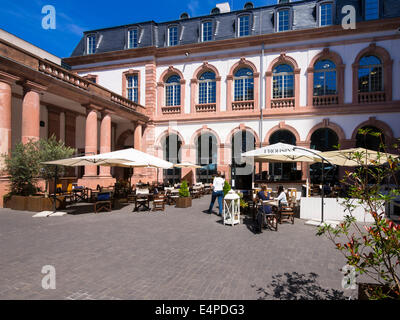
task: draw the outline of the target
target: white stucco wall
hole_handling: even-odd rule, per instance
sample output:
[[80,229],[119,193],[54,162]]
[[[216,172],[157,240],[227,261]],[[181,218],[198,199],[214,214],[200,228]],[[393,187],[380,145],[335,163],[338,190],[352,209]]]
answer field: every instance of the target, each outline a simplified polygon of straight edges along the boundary
[[[257,73],[261,71],[260,65],[261,47],[252,47],[250,48],[241,48],[241,50],[227,50],[226,52],[237,52],[237,56],[224,58],[212,59],[207,59],[208,54],[204,54],[198,61],[192,62],[183,62],[173,65],[172,60],[176,58],[182,59],[182,57],[171,57],[160,59],[156,72],[156,82],[161,81],[160,76],[171,64],[177,69],[181,71],[186,81],[185,88],[185,92],[184,113],[190,113],[190,81],[193,77],[194,73],[202,64],[205,59],[211,64],[217,68],[221,77],[221,111],[226,111],[226,78],[229,73],[231,67],[243,56],[241,52],[245,52],[251,50],[260,50],[260,54],[244,57],[256,65]],[[259,74],[261,83],[265,77],[265,73],[272,61],[280,55],[282,48],[286,48],[286,54],[295,59],[300,69],[300,106],[306,106],[307,102],[307,70],[312,59],[325,48],[325,38],[311,43],[321,43],[321,47],[306,49],[290,49],[294,44],[287,44],[283,43],[275,52],[266,52],[263,61],[263,74]],[[345,103],[352,103],[352,82],[353,74],[352,65],[356,57],[361,50],[369,46],[369,42],[355,43],[347,44],[336,44],[331,46],[330,50],[334,51],[340,55],[345,65]],[[127,67],[101,71],[94,71],[89,73],[98,75],[98,83],[107,88],[120,94],[122,93],[122,73],[130,69],[140,70],[141,83],[140,104],[145,105],[145,65],[141,66]],[[384,48],[391,54],[393,62],[393,84],[399,83],[400,79],[400,39],[395,39],[391,40],[379,41],[375,44]],[[338,40],[352,40],[359,38],[383,35],[382,33],[371,33],[366,35],[338,37]],[[393,100],[400,100],[400,86],[393,85]],[[262,96],[265,100],[265,87],[263,84],[262,89]],[[266,43],[266,49],[272,50],[268,45]],[[79,74],[83,76],[88,74],[88,72]],[[390,34],[392,32],[386,32],[384,35]],[[272,87],[268,89],[272,91]]]

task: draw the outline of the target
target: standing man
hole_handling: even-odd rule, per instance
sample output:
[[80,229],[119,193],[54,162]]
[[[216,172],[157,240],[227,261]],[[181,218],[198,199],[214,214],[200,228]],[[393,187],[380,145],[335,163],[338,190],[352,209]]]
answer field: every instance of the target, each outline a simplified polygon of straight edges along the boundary
[[223,198],[224,196],[223,189],[225,181],[221,176],[221,173],[218,171],[216,176],[213,181],[212,187],[213,189],[211,202],[207,214],[211,214],[216,198],[218,198],[219,210],[219,215],[222,216],[223,208]]

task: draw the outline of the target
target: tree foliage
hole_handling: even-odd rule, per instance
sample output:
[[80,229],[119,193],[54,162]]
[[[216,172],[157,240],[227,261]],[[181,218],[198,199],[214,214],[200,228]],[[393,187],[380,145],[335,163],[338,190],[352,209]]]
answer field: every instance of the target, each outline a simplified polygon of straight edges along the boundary
[[[11,186],[11,194],[27,196],[34,194],[38,191],[37,183],[37,179],[42,178],[46,180],[54,178],[55,172],[55,166],[43,165],[42,162],[62,159],[63,158],[67,158],[74,154],[75,150],[73,148],[67,147],[62,141],[57,141],[53,135],[50,139],[43,139],[36,141],[32,140],[25,144],[21,142],[17,144],[12,152],[8,155],[3,155],[5,167],[5,170],[10,177]],[[64,173],[64,167],[59,167],[58,173],[61,177]]]
[[[371,292],[369,299],[394,298],[400,299],[400,226],[389,219],[385,215],[385,205],[395,200],[400,194],[398,175],[400,168],[399,158],[388,153],[388,147],[384,145],[381,133],[372,132],[368,129],[358,131],[364,135],[372,135],[381,139],[380,151],[376,160],[369,160],[367,152],[355,152],[351,155],[351,159],[356,160],[359,165],[354,171],[345,173],[342,183],[348,187],[348,196],[342,204],[348,213],[343,222],[334,228],[326,224],[319,228],[317,235],[326,235],[334,244],[339,251],[343,253],[349,265],[355,267],[357,274],[364,274],[384,286],[389,288],[389,293],[378,287]],[[361,226],[352,214],[358,203],[366,209],[366,213],[372,216],[373,224]],[[379,165],[381,157],[388,160],[385,165]],[[394,144],[390,149],[399,151],[398,145]],[[382,188],[388,184],[388,188]]]
[[182,197],[189,197],[190,195],[190,194],[187,181],[185,180],[184,180],[181,185],[180,189],[179,190],[179,196]]

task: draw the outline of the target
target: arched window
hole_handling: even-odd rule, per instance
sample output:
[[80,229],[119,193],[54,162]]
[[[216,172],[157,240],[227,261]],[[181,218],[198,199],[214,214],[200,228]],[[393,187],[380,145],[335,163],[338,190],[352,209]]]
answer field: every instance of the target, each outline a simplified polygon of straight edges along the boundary
[[197,160],[197,164],[203,167],[196,170],[197,176],[197,181],[199,182],[208,183],[212,182],[212,176],[217,173],[218,154],[217,141],[216,137],[211,133],[207,132],[199,135],[196,141]]
[[234,78],[234,101],[249,101],[254,100],[254,78],[253,71],[248,68],[241,68],[235,73]]
[[199,79],[199,104],[209,104],[216,103],[216,74],[210,71],[207,71],[202,74]]
[[181,103],[181,87],[180,83],[181,79],[178,75],[171,75],[167,80],[165,84],[166,100],[166,106],[179,106]]
[[[164,140],[162,144],[163,150],[163,156],[164,160],[171,162],[176,164],[181,162],[181,150],[182,142],[177,134],[169,134]],[[175,183],[180,181],[181,175],[181,168],[175,168],[169,169],[164,169],[164,179],[169,183]]]
[[294,73],[293,69],[290,65],[286,64],[282,64],[277,66],[273,69],[273,99],[277,99],[288,98],[294,97]]
[[[356,140],[356,147],[359,148],[365,148],[371,150],[378,151],[382,151],[380,147],[381,143],[385,144],[385,137],[383,134],[382,130],[376,127],[372,126],[363,126],[365,127],[360,128],[369,132],[369,133],[365,134],[357,133]],[[370,133],[381,133],[381,136],[376,136]]]
[[[335,131],[329,128],[321,128],[313,132],[311,136],[311,144],[310,148],[316,150],[323,152],[337,150],[336,146],[339,144],[339,140],[338,136]],[[310,178],[312,183],[321,183],[322,173],[322,163],[315,163],[310,166]],[[324,179],[326,182],[333,183],[337,182],[338,178],[338,172],[337,168],[333,168],[325,164],[324,167]]]
[[381,60],[377,57],[372,55],[366,55],[360,59],[358,73],[359,88],[359,92],[363,93],[368,92],[378,92],[383,91],[383,68]]
[[327,128],[322,128],[315,131],[314,132],[311,137],[311,149],[313,149],[324,152],[336,150],[335,146],[337,146],[339,142],[339,139],[336,133],[336,132],[331,129]]
[[320,60],[315,64],[314,69],[314,96],[335,95],[337,94],[337,80],[336,65],[330,60]]
[[[294,176],[294,171],[296,168],[296,163],[286,162],[284,163],[270,163],[269,168],[269,174],[272,180],[277,181],[281,181],[296,180],[297,177]],[[269,142],[270,145],[278,143],[283,143],[292,145],[296,145],[296,138],[294,134],[288,130],[282,129],[283,130],[278,130],[273,133],[270,137]]]
[[232,157],[231,174],[233,182],[232,183],[232,187],[239,189],[250,190],[252,186],[252,176],[254,169],[254,163],[247,160],[247,163],[241,156],[242,153],[255,149],[255,145],[256,141],[255,137],[250,131],[246,130],[242,130],[235,133],[232,138]]

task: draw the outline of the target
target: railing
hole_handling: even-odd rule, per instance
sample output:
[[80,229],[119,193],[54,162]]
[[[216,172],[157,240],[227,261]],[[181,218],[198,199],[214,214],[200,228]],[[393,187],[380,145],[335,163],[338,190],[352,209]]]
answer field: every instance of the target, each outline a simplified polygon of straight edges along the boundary
[[271,108],[294,108],[295,106],[295,99],[293,98],[283,98],[279,99],[275,99],[271,100]]
[[313,105],[316,106],[322,106],[338,104],[338,95],[325,95],[321,96],[314,96],[313,99]]
[[208,104],[197,104],[196,107],[196,112],[215,112],[216,110],[216,105],[215,103],[212,103]]
[[385,102],[386,100],[385,92],[366,92],[364,93],[359,93],[358,95],[358,99],[359,103],[368,103]]
[[111,93],[111,99],[112,101],[122,105],[128,108],[132,109],[136,111],[137,109],[137,104],[133,102],[133,101],[123,97],[123,96],[118,95],[113,93]]
[[58,79],[76,86],[85,90],[88,90],[88,86],[92,83],[80,77],[66,70],[51,63],[48,63],[43,61],[39,61],[39,71],[49,75]]
[[253,100],[251,101],[238,101],[232,102],[232,109],[233,111],[250,110],[254,110],[254,102]]
[[163,107],[162,108],[162,113],[165,114],[180,114],[181,112],[181,106],[165,106]]

